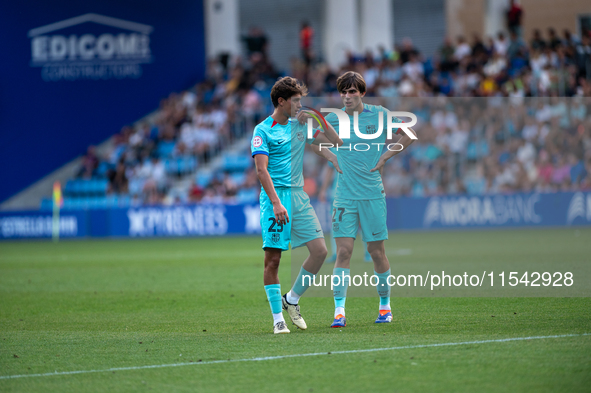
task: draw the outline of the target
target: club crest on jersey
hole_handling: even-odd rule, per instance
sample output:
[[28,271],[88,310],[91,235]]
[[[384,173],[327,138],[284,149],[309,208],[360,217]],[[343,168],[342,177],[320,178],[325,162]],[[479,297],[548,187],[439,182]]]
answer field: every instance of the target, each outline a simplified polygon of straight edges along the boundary
[[272,242],[277,243],[279,242],[280,238],[280,234],[276,233],[275,233],[273,234],[272,234],[271,238]]
[[304,140],[304,136],[303,132],[299,131],[301,132],[298,132],[296,136],[297,136],[297,139],[301,142],[305,141]]
[[339,231],[340,228],[338,223],[333,223],[333,231]]
[[366,128],[366,134],[375,134],[376,132],[376,126],[374,125],[367,125]]
[[262,145],[262,138],[260,136],[256,136],[255,138],[254,136],[252,143],[254,147],[258,147]]

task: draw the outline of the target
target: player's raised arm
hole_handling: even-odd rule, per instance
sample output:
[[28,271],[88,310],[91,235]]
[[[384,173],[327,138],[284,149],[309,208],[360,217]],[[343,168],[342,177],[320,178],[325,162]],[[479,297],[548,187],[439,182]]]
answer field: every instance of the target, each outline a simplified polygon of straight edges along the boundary
[[331,143],[336,146],[342,146],[344,143],[334,128],[329,122],[325,122],[326,126],[323,133],[318,134],[318,135],[312,144],[317,145],[321,143]]
[[289,218],[287,210],[282,204],[276,192],[270,175],[267,168],[269,159],[267,155],[263,154],[256,154],[254,158],[257,175],[262,186],[269,198],[273,206],[274,215],[277,222],[284,224],[289,223]]
[[315,113],[308,109],[301,109],[297,116],[297,120],[302,124],[306,124],[309,118],[313,118],[318,122],[322,122],[322,124],[317,124],[324,129],[324,133],[318,133],[316,137],[312,143],[315,145],[322,143],[330,143],[334,146],[342,146],[343,142],[334,128],[330,123],[328,123],[320,113]]
[[[404,134],[395,142],[388,140],[386,142],[387,144],[391,142],[396,144],[392,150],[388,149],[383,153],[378,162],[374,168],[369,171],[371,172],[380,171],[380,174],[384,166],[387,161],[394,156],[407,148],[417,139],[410,138],[406,133],[402,133]],[[407,128],[415,137],[417,136],[416,132],[411,128]]]

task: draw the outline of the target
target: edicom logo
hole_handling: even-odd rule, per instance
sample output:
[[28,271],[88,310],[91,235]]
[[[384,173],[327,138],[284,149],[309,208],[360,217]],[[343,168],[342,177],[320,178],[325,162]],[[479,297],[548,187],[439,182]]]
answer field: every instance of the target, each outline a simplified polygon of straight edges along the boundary
[[[152,59],[149,34],[154,30],[152,26],[91,13],[36,28],[29,31],[28,35],[31,39],[31,67],[42,67],[41,77],[46,81],[51,81],[88,79],[93,80],[110,79],[139,78],[142,73],[141,64],[151,63]],[[101,34],[90,34],[88,30],[79,28],[77,33],[64,35],[55,33],[56,31],[87,23],[88,22],[110,27]],[[122,31],[113,33],[113,27]]]

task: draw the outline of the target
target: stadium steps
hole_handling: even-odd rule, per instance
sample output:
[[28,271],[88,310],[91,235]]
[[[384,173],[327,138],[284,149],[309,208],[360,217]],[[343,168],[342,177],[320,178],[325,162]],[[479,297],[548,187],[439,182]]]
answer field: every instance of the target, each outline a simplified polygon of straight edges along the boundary
[[[52,195],[54,181],[60,181],[63,190],[69,182],[74,179],[80,169],[82,162],[82,157],[78,157],[59,168],[10,198],[0,205],[0,210],[38,210],[40,206],[40,202],[49,195]],[[113,136],[97,146],[97,154],[101,155],[110,149],[114,140]]]
[[[52,195],[54,182],[59,181],[63,188],[69,180],[74,179],[80,169],[82,162],[82,156],[80,156],[62,166],[8,199],[0,205],[0,211],[9,210],[39,210],[41,201]],[[96,146],[96,151],[99,156],[103,156],[112,149],[114,141],[114,136],[112,136]],[[146,122],[152,123],[159,111],[157,109],[133,123],[134,128]]]

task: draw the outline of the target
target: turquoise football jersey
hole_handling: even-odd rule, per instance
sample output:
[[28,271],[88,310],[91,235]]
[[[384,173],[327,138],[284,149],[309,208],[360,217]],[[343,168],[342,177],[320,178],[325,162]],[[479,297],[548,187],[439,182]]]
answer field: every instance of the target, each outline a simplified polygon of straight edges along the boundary
[[[364,104],[364,111],[358,115],[358,130],[364,134],[373,134],[377,132],[379,125],[378,116],[382,116],[383,128],[381,135],[374,139],[363,139],[357,136],[354,131],[354,117],[349,115],[350,125],[350,138],[343,141],[343,146],[333,150],[337,156],[339,164],[343,173],[338,175],[337,185],[335,195],[335,199],[366,200],[383,198],[385,194],[380,171],[370,172],[376,165],[383,151],[387,138],[387,121],[386,117],[387,111],[384,107]],[[340,134],[338,118],[334,113],[330,113],[326,119]],[[401,119],[395,118],[394,122],[401,123]]]
[[305,146],[305,142],[312,143],[320,130],[314,129],[314,138],[307,138],[307,124],[300,124],[296,119],[290,119],[286,125],[282,125],[276,122],[273,118],[269,116],[265,120],[255,127],[251,144],[251,153],[253,157],[257,154],[266,154],[269,158],[268,171],[273,182],[274,187],[303,187],[304,183],[303,174],[303,159]]

